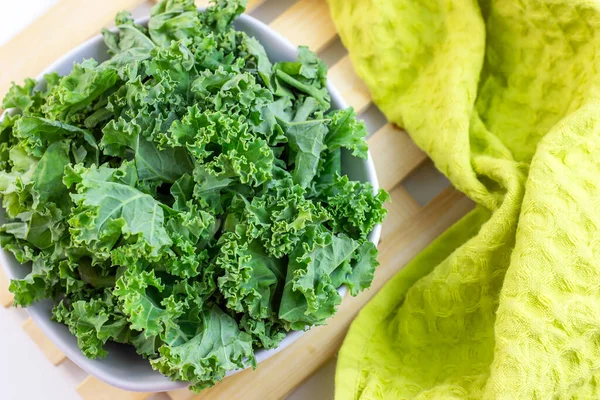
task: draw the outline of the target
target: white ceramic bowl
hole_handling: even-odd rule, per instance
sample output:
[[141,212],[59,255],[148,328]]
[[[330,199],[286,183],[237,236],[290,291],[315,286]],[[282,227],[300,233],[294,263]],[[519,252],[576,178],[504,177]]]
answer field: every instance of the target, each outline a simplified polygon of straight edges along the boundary
[[[168,391],[188,386],[186,382],[173,381],[152,369],[148,361],[137,355],[132,347],[113,343],[107,343],[108,356],[103,359],[88,359],[78,348],[76,339],[69,331],[67,327],[51,320],[52,303],[47,300],[30,306],[27,310],[31,317],[54,344],[82,369],[111,385],[130,391],[151,392]],[[297,49],[290,42],[258,20],[243,14],[235,23],[235,28],[255,37],[264,46],[269,57],[273,62],[295,60],[297,56]],[[104,62],[108,57],[107,50],[102,37],[98,35],[80,45],[49,66],[37,79],[42,80],[44,74],[54,71],[64,76],[71,71],[74,62],[80,62],[88,57]],[[342,152],[342,171],[352,179],[371,183],[376,191],[378,188],[378,182],[371,156],[366,160],[355,158],[348,152]],[[2,250],[0,254],[0,261],[10,278],[22,278],[32,269],[19,263],[10,254]],[[257,363],[265,360],[296,341],[305,332],[295,331],[289,333],[283,340],[278,348],[270,350],[260,350],[256,352]],[[342,109],[348,106],[332,85],[328,84],[333,109]],[[378,224],[368,237],[377,246],[382,227]],[[149,22],[147,17],[136,22],[145,25]],[[343,296],[346,292],[346,288],[342,286],[339,290]],[[231,371],[228,375],[235,374],[239,371]],[[4,218],[0,216],[0,223],[4,223]]]

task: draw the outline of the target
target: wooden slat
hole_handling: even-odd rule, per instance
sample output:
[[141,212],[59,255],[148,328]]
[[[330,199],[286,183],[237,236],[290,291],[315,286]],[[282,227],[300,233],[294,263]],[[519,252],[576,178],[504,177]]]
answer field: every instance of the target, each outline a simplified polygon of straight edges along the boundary
[[57,346],[50,340],[34,322],[30,317],[23,324],[22,328],[28,335],[38,346],[53,365],[58,365],[67,358]]
[[[447,189],[423,208],[414,214],[392,232],[380,247],[381,252],[379,258],[381,265],[377,271],[371,288],[358,296],[345,298],[338,312],[326,325],[312,329],[287,349],[260,364],[257,370],[247,370],[231,377],[198,395],[195,399],[236,399],[241,398],[270,400],[283,398],[308,377],[337,352],[349,325],[362,306],[368,302],[380,288],[412,258],[442,232],[468,212],[474,204],[462,194],[453,189]],[[189,400],[189,397],[173,397],[177,400]],[[176,395],[184,396],[183,391]]]
[[26,77],[35,77],[47,66],[86,39],[98,33],[101,28],[111,23],[119,10],[135,8],[142,0],[104,0],[100,1],[78,0],[60,0],[57,4],[9,42],[0,48],[0,97],[3,97],[10,86],[11,80],[21,84]]
[[369,140],[369,145],[377,172],[380,186],[387,190],[390,190],[399,183],[413,170],[427,158],[426,154],[420,150],[408,136],[406,132],[396,127],[391,124],[387,124],[375,133]]
[[336,30],[330,15],[329,8],[325,0],[300,0],[273,21],[270,26],[291,41],[294,45],[306,45],[313,51],[318,52],[337,37]]
[[392,200],[387,202],[384,206],[389,211],[383,224],[381,236],[381,241],[386,240],[387,236],[394,231],[421,208],[417,202],[406,190],[402,185],[397,185],[390,193]]
[[131,392],[122,390],[111,386],[92,376],[88,376],[77,388],[77,392],[83,400],[144,400],[149,398],[154,393]]
[[[475,204],[466,196],[452,187],[448,187],[444,190],[417,213],[396,228],[379,247],[380,255],[378,259],[382,265],[386,267],[383,278],[387,281],[403,266],[448,228],[474,208]],[[388,273],[391,265],[394,272]],[[376,279],[382,278],[376,274]]]
[[9,292],[8,288],[9,286],[9,281],[3,270],[2,266],[0,264],[0,305],[7,307],[11,305],[13,300],[13,294]]
[[355,109],[358,114],[367,108],[371,101],[371,95],[366,85],[361,78],[357,75],[351,62],[350,58],[347,54],[331,68],[328,73],[328,77],[335,86],[347,103]]
[[188,390],[189,389],[182,389],[178,390],[172,391],[167,392],[168,397],[172,400],[190,400],[197,396],[197,394]]
[[246,11],[247,12],[249,12],[256,8],[266,0],[249,0],[247,4]]

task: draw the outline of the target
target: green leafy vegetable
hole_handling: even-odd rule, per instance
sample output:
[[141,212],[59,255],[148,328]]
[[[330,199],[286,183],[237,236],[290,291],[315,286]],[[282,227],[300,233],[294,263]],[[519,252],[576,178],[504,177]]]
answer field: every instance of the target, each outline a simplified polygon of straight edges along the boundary
[[75,65],[69,76],[47,75],[45,87],[28,78],[22,86],[13,85],[1,104],[14,110],[0,122],[0,193],[8,221],[0,228],[0,243],[22,263],[31,263],[30,274],[10,284],[17,305],[25,306],[46,298],[55,300],[54,318],[69,327],[87,357],[103,357],[108,340],[131,345],[157,369],[170,378],[189,381],[196,390],[211,386],[231,370],[255,364],[255,350],[276,348],[287,332],[325,323],[342,299],[337,289],[345,283],[353,295],[371,285],[378,252],[367,236],[384,218],[386,193],[342,175],[342,151],[367,159],[366,130],[352,109],[331,111],[324,62],[303,46],[296,61],[272,63],[259,42],[230,25],[243,10],[243,0],[221,0],[204,12],[197,12],[192,0],[166,0],[153,6],[148,27],[136,24],[127,12],[116,15],[117,32],[103,31],[111,59],[100,64],[91,59]]

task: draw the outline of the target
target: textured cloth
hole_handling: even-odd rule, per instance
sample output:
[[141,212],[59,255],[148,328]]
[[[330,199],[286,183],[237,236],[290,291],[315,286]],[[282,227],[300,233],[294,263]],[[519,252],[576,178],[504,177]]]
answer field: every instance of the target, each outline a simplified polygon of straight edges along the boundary
[[550,1],[500,0],[496,1],[442,0],[330,0],[332,15],[359,75],[366,81],[375,101],[391,122],[403,126],[453,184],[476,202],[478,207],[439,238],[392,279],[361,312],[352,325],[340,352],[336,380],[337,399],[469,398],[502,399],[600,399],[600,3],[593,1],[560,0]]

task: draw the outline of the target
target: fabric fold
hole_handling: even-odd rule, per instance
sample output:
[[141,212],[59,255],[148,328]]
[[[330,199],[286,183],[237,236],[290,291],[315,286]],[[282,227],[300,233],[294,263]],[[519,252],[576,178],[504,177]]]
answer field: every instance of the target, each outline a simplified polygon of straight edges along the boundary
[[368,304],[353,323],[340,352],[336,380],[337,399],[422,398],[598,398],[600,358],[600,67],[600,3],[587,1],[402,0],[329,0],[333,18],[358,74],[366,81],[375,101],[390,121],[403,127],[454,185],[478,203],[478,207],[446,232],[398,273]]

